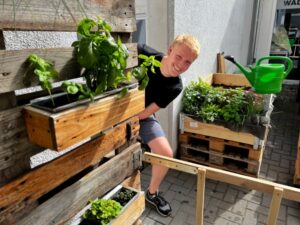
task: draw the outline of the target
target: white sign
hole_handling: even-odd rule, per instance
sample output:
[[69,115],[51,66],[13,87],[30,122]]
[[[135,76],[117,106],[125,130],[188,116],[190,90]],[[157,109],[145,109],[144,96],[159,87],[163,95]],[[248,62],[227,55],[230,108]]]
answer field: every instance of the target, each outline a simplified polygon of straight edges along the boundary
[[277,9],[295,9],[299,8],[300,10],[300,0],[277,0]]

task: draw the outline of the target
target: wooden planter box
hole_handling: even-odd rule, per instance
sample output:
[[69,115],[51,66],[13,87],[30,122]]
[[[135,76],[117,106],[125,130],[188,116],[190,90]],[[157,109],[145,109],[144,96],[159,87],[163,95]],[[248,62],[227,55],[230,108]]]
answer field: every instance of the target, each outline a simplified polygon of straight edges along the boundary
[[[233,141],[250,145],[252,145],[254,149],[260,149],[264,144],[268,127],[268,125],[265,126],[255,125],[247,127],[247,125],[241,129],[237,131],[231,129],[225,126],[214,123],[206,123],[189,116],[182,113],[180,115],[180,129],[181,133],[187,132],[192,133],[218,138],[230,141]],[[228,87],[251,87],[250,84],[244,75],[236,74],[213,74],[204,80],[211,85],[220,85]],[[272,103],[272,99],[270,95],[266,95],[265,106],[266,116],[269,118],[273,108]]]
[[[180,112],[180,133],[179,137],[180,149],[180,159],[207,165],[243,174],[254,176],[258,176],[260,169],[263,153],[267,138],[269,128],[269,124],[262,125],[246,124],[241,127],[231,127],[224,122],[220,121],[212,123],[207,123],[198,118]],[[244,75],[234,74],[213,74],[204,80],[209,84],[215,86],[219,85],[232,88],[237,87],[251,87],[250,84]],[[273,108],[272,105],[272,96],[265,94],[264,99],[265,104],[264,107],[266,117],[270,117]]]
[[59,151],[71,146],[82,141],[135,115],[144,109],[144,93],[136,88],[129,91],[129,92],[124,98],[118,98],[117,95],[114,95],[82,105],[77,106],[74,108],[63,111],[62,112],[52,113],[36,108],[30,105],[24,106],[24,116],[28,135],[30,142],[46,148],[48,148]]
[[[108,225],[132,224],[139,219],[139,218],[142,214],[145,208],[145,198],[144,193],[143,191],[139,191],[133,188],[127,187],[121,186],[123,185],[119,185],[116,187],[103,197],[102,199],[112,199],[117,193],[122,188],[128,189],[134,192],[135,192],[135,194],[133,198],[124,206],[118,216],[109,223]],[[70,220],[66,225],[79,225],[83,221],[83,217],[82,216],[84,212],[90,208],[91,204],[89,204]]]

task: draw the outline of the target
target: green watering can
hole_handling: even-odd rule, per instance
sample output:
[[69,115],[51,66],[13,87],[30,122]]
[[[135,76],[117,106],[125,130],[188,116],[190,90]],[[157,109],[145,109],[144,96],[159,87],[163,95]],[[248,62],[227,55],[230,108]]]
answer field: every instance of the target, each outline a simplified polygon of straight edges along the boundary
[[[255,66],[250,66],[249,70],[245,68],[241,65],[235,61],[233,56],[225,56],[224,58],[230,61],[236,65],[246,77],[254,89],[256,93],[265,94],[280,93],[282,86],[282,82],[292,69],[293,67],[293,62],[290,58],[282,56],[266,56],[261,58],[256,62]],[[285,65],[277,63],[261,64],[262,60],[282,60],[287,61],[287,68],[285,71]]]

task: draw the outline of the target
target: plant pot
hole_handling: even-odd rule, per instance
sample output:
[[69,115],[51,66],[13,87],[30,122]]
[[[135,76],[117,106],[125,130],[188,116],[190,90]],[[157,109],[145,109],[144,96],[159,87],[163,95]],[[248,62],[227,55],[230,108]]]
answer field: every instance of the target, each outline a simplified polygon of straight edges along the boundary
[[136,87],[128,91],[127,95],[119,99],[116,93],[109,96],[103,95],[98,99],[92,102],[87,100],[71,103],[71,107],[67,110],[65,106],[61,106],[60,111],[63,107],[66,110],[55,112],[50,112],[42,109],[44,106],[37,108],[31,105],[24,106],[24,115],[29,141],[42,147],[48,148],[59,151],[78,143],[98,134],[102,131],[122,122],[135,115],[144,109],[144,91],[139,91]]
[[[100,199],[112,199],[116,200],[117,196],[120,192],[125,190],[133,193],[133,195],[131,199],[122,205],[123,207],[121,211],[116,218],[115,218],[108,223],[110,225],[128,224],[132,224],[134,222],[140,217],[143,212],[145,208],[145,201],[144,192],[128,187],[125,187],[121,185],[116,186],[116,187],[103,197]],[[90,221],[83,218],[82,216],[91,206],[91,204],[88,204],[88,205],[75,215],[66,225],[89,225],[100,224],[100,222],[98,221]]]

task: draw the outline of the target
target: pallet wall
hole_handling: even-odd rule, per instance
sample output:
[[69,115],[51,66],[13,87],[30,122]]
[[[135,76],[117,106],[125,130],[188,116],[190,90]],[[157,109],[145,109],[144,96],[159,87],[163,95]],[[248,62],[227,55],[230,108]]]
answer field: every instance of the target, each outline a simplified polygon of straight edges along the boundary
[[[135,172],[139,165],[135,164],[132,158],[139,154],[140,146],[135,141],[139,127],[137,118],[132,118],[117,125],[93,140],[67,150],[33,168],[31,161],[32,157],[51,150],[42,148],[29,143],[22,113],[23,107],[33,98],[47,94],[37,87],[38,82],[36,78],[32,78],[29,83],[24,81],[24,74],[26,67],[26,59],[30,53],[34,53],[54,63],[55,69],[59,71],[59,76],[62,81],[80,76],[80,68],[74,57],[74,49],[70,46],[54,48],[36,48],[12,50],[6,49],[7,41],[4,34],[8,31],[21,31],[76,32],[78,22],[85,17],[96,19],[98,15],[111,24],[114,36],[119,35],[129,48],[130,54],[127,65],[131,68],[137,65],[137,53],[136,44],[131,43],[131,33],[135,31],[136,27],[134,0],[95,1],[85,0],[74,1],[70,0],[61,1],[47,0],[33,0],[29,1],[3,1],[0,10],[0,160],[0,224],[60,224],[65,222],[83,206],[89,198],[100,196]],[[106,154],[116,149],[124,149],[113,160],[100,167]],[[93,174],[88,177],[83,175],[92,170]],[[42,222],[37,218],[43,215]],[[23,88],[35,87],[25,91]],[[120,158],[122,163],[115,163]]]

